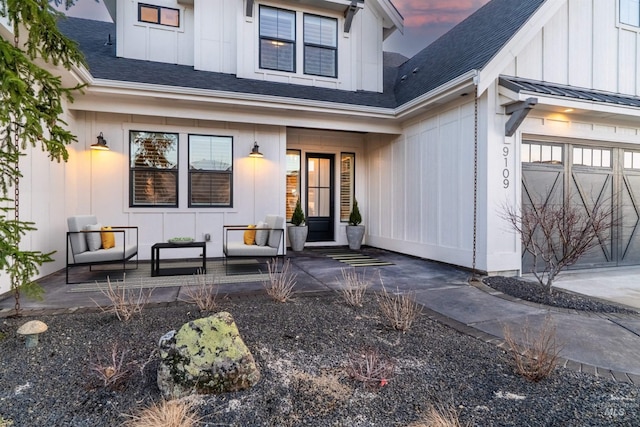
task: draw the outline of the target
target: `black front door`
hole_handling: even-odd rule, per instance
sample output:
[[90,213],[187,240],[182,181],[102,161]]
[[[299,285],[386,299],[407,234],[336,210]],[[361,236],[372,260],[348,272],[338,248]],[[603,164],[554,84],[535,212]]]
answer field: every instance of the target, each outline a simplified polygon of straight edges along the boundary
[[307,224],[309,228],[307,241],[311,242],[328,241],[334,241],[334,155],[330,154],[315,154],[309,153],[306,158],[307,188],[306,190],[307,194],[306,200]]

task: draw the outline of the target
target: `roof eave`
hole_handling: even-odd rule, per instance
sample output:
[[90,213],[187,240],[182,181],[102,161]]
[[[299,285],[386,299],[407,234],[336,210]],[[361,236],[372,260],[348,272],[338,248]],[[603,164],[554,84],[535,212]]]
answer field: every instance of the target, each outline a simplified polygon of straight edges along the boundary
[[478,70],[470,70],[464,74],[402,105],[397,108],[395,113],[397,117],[404,120],[457,98],[462,95],[468,94],[469,90],[475,86],[477,82]]
[[[364,131],[369,128],[371,132],[389,133],[393,134],[400,133],[400,127],[396,120],[394,109],[332,102],[235,92],[207,90],[161,85],[136,83],[99,79],[94,79],[89,87],[85,89],[86,101],[79,96],[70,108],[78,110],[100,110],[100,106],[94,103],[94,96],[108,98],[113,96],[134,99],[153,105],[165,102],[175,111],[176,103],[205,106],[203,110],[210,119],[211,115],[207,109],[214,107],[232,108],[236,113],[235,119],[241,119],[236,114],[239,109],[267,112],[272,121],[274,114],[281,118],[278,124],[302,126],[290,116],[295,113],[302,115],[320,115],[324,116],[358,118],[355,122],[363,121],[361,128],[355,125],[352,130]],[[125,114],[142,114],[138,105],[124,103],[118,107],[118,111]],[[276,124],[265,119],[264,124]],[[329,120],[327,126],[332,125]],[[148,103],[151,98],[153,103]],[[230,115],[229,121],[233,121]]]

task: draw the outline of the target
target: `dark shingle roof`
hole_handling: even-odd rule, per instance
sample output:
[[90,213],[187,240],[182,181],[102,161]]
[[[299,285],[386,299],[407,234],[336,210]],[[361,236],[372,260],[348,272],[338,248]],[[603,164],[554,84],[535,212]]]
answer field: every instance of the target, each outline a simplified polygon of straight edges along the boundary
[[499,84],[504,87],[518,93],[524,91],[538,94],[569,98],[582,101],[599,102],[624,106],[640,107],[640,97],[629,96],[610,92],[600,91],[572,86],[558,84],[506,76],[500,76],[499,80]]
[[[321,101],[344,104],[389,108],[395,108],[474,69],[481,69],[520,28],[545,0],[493,0],[409,60],[396,54],[384,54],[383,93],[364,91],[348,91],[239,78],[232,74],[198,71],[188,66],[121,58],[115,57],[115,24],[76,18],[68,18],[60,21],[59,26],[67,36],[77,41],[87,60],[90,72],[95,78],[111,80],[155,84],[211,90]],[[110,34],[112,45],[106,44]],[[402,80],[404,74],[407,78]]]
[[[59,21],[59,28],[69,37],[79,43],[80,48],[84,54],[90,71],[94,78],[138,83],[155,84],[210,90],[216,90],[250,94],[267,95],[358,105],[388,108],[397,106],[392,91],[395,75],[395,68],[388,69],[393,74],[385,76],[383,93],[364,91],[348,91],[239,78],[230,74],[194,70],[192,66],[179,65],[115,57],[115,24],[105,22],[75,18],[66,18]],[[112,45],[106,44],[111,34]]]
[[[401,105],[442,85],[472,70],[481,70],[516,33],[529,18],[535,13],[545,0],[492,0],[462,22],[414,56],[399,68],[395,91],[397,102]],[[403,82],[402,76],[406,76]],[[417,72],[412,72],[417,68]]]

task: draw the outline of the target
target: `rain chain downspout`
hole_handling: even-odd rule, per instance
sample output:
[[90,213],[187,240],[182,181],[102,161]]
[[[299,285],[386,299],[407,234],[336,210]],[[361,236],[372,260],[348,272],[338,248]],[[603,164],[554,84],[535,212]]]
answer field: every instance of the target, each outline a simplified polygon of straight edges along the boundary
[[[15,165],[16,174],[14,181],[14,196],[15,234],[16,232],[15,241],[18,245],[20,240],[18,225],[19,221],[19,180],[20,176],[19,161],[19,156],[16,156]],[[19,285],[17,276],[14,274],[11,279],[14,292],[15,304],[15,315],[20,317],[20,294]],[[14,145],[15,153],[20,153],[19,134],[19,125],[15,117]],[[17,50],[19,47],[19,40],[17,34],[14,37],[14,44]],[[17,255],[13,254],[13,261],[14,265],[18,262]]]
[[478,92],[477,75],[475,79],[474,114],[474,177],[473,200],[473,236],[472,259],[472,281],[478,280],[476,266],[477,244],[477,203],[478,181]]

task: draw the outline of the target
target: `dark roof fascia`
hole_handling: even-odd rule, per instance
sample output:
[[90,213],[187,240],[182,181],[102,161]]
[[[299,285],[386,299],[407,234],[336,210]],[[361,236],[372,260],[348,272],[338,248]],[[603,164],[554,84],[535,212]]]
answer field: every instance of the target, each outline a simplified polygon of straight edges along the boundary
[[518,94],[523,93],[569,99],[579,101],[594,102],[618,106],[640,108],[640,97],[611,92],[566,85],[535,80],[506,76],[499,76],[499,85],[504,87]]

